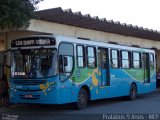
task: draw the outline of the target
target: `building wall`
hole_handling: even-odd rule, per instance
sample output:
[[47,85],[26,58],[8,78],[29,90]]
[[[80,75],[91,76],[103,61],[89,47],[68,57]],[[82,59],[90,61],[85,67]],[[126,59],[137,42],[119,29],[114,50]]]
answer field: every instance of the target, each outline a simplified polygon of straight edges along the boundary
[[0,41],[3,40],[4,40],[4,44],[0,42],[0,50],[6,49],[10,48],[10,40],[25,36],[34,34],[45,33],[49,33],[59,35],[64,35],[74,37],[81,37],[90,39],[95,40],[110,42],[116,42],[120,44],[129,45],[137,45],[141,47],[148,48],[155,48],[159,50],[160,50],[160,42],[158,41],[151,40],[138,38],[127,36],[110,33],[93,30],[81,28],[76,27],[72,26],[55,23],[48,22],[44,21],[36,20],[31,20],[31,24],[30,25],[26,30],[16,31],[15,31],[0,33]]
[[34,19],[29,22],[31,23],[30,26],[25,30],[15,31],[0,33],[0,41],[3,40],[4,40],[4,44],[0,42],[0,50],[7,49],[11,48],[10,47],[10,40],[25,36],[34,34],[45,33],[49,33],[59,35],[64,35],[74,37],[81,37],[90,39],[95,40],[110,42],[116,42],[120,44],[129,45],[135,45],[146,48],[155,48],[159,50],[160,50],[160,42],[158,41],[151,40],[138,38],[127,36],[110,33],[93,30],[81,28],[76,27],[72,26],[55,23],[48,22],[39,20],[37,20]]
[[120,44],[129,45],[137,45],[141,47],[150,48],[156,48],[160,50],[160,43],[159,41],[155,41],[146,39],[138,38],[127,36],[121,35],[110,33],[104,32],[93,30],[82,28],[80,28],[72,26],[66,25],[55,23],[48,22],[39,20],[33,20],[35,19],[31,20],[31,25],[26,29],[29,31],[37,31],[45,33],[57,34],[69,36],[74,37],[79,37],[88,38],[94,40],[106,41],[106,42],[110,41],[112,42],[116,42]]

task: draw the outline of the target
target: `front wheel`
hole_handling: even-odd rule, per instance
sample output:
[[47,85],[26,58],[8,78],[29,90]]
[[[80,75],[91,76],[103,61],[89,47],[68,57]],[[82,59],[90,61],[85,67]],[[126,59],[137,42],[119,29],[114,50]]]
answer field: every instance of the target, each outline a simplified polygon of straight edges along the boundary
[[129,94],[129,100],[133,100],[136,99],[137,95],[137,89],[135,84],[131,84]]
[[86,108],[88,104],[88,95],[85,89],[81,88],[83,89],[80,89],[78,96],[78,100],[76,105],[77,109],[80,109],[78,110]]

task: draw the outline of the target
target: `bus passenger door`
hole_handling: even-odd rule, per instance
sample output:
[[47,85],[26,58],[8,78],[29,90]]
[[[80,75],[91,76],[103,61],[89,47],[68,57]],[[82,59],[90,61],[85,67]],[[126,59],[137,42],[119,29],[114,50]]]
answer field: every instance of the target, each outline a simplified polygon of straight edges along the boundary
[[98,48],[98,65],[99,73],[100,77],[99,86],[109,86],[110,84],[109,77],[110,79],[109,68],[109,62],[108,49],[106,48]]
[[143,53],[142,59],[143,61],[144,77],[144,83],[150,83],[150,68],[149,55],[148,53]]

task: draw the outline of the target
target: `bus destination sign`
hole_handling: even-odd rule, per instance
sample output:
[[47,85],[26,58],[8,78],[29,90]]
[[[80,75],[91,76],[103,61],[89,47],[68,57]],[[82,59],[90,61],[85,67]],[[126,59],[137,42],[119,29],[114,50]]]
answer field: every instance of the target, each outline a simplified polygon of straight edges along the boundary
[[43,38],[28,38],[24,39],[26,38],[14,40],[11,42],[11,47],[19,47],[34,46],[42,46],[55,45],[56,43],[54,38],[45,38],[41,37]]

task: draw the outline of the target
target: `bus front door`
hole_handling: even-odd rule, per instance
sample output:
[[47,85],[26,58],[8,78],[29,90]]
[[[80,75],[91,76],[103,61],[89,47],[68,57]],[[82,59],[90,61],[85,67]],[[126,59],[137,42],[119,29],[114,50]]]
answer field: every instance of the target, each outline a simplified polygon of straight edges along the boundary
[[98,66],[99,72],[101,76],[99,83],[99,86],[109,86],[110,84],[109,77],[110,79],[109,68],[109,62],[108,49],[106,48],[98,48]]

